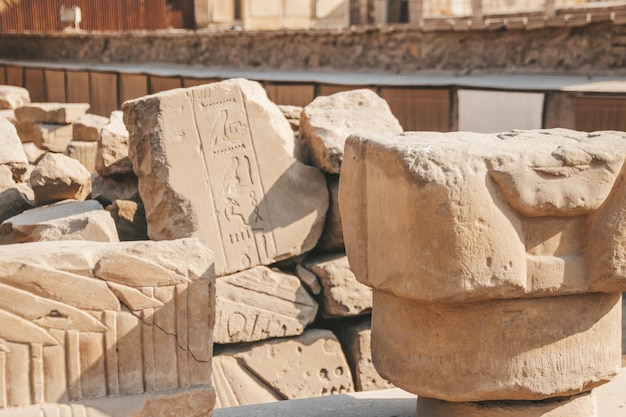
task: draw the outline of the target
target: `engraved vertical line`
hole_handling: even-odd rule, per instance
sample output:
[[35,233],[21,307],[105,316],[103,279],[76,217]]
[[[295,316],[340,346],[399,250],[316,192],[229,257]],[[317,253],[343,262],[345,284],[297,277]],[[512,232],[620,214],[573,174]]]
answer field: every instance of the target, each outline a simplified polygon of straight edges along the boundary
[[188,292],[188,288],[187,284],[177,284],[175,289],[176,319],[177,356],[177,363],[178,367],[177,371],[178,375],[179,387],[188,387],[190,384],[189,372],[188,343],[188,318],[187,314],[188,302],[187,296]]
[[156,381],[154,357],[154,331],[153,327],[154,315],[154,309],[146,309],[141,312],[142,344],[144,371],[144,392],[154,392],[156,387]]
[[42,404],[44,401],[44,380],[43,357],[43,345],[39,343],[30,343],[31,363],[31,388],[33,404]]
[[103,314],[104,323],[108,328],[104,335],[105,363],[107,386],[107,391],[109,395],[119,395],[119,368],[117,348],[117,314],[113,311],[105,311]]
[[68,391],[68,398],[71,400],[77,400],[82,397],[80,375],[80,361],[79,338],[79,333],[75,330],[66,330],[66,352]]
[[[6,366],[6,357],[7,353],[0,350],[0,409],[3,409],[7,407],[7,394],[6,389],[7,391]],[[1,345],[0,349],[2,349]]]

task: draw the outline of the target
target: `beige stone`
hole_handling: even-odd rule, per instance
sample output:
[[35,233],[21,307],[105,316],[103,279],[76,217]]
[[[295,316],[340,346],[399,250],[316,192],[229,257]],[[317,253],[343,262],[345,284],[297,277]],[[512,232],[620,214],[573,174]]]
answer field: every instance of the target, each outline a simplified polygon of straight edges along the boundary
[[303,266],[317,276],[323,290],[319,298],[321,309],[320,313],[324,318],[352,316],[369,313],[372,308],[372,289],[358,281],[350,268],[348,259],[344,253],[338,253],[308,258],[304,261]]
[[16,121],[15,113],[13,109],[0,109],[0,118],[4,118],[8,120],[13,123],[17,122]]
[[317,247],[322,250],[327,251],[344,251],[344,241],[338,197],[339,183],[339,176],[331,175],[326,175],[329,193],[329,209],[326,218],[326,222],[323,233],[319,240]]
[[301,113],[303,108],[299,106],[287,105],[278,105],[278,107],[288,121],[291,127],[294,132],[299,132],[300,120]]
[[386,101],[369,89],[360,89],[345,92],[341,92],[328,96],[319,96],[303,109],[300,122],[300,134],[298,144],[298,154],[303,158],[324,171],[333,174],[339,174],[344,156],[344,143],[347,137],[353,134],[388,134],[401,133],[403,129],[391,111]]
[[125,200],[117,200],[105,208],[110,213],[114,220],[120,241],[148,240],[147,231],[147,227],[145,217],[145,212],[141,201]]
[[16,117],[19,121],[32,123],[55,124],[68,124],[73,122],[86,113],[90,109],[90,105],[86,103],[30,103],[14,110]]
[[98,138],[98,149],[96,159],[96,168],[98,173],[103,176],[119,175],[133,172],[132,164],[128,157],[129,134],[123,120],[123,113],[120,111],[115,111],[111,113],[109,124],[103,127]]
[[371,319],[368,315],[355,321],[338,324],[335,331],[342,345],[343,349],[351,368],[352,373],[354,377],[355,385],[357,391],[368,391],[385,389],[395,387],[391,383],[382,377],[375,368],[372,361],[371,342]]
[[31,100],[29,92],[27,89],[21,87],[5,85],[0,85],[0,109],[15,109],[29,104]]
[[17,119],[10,120],[15,127],[22,143],[29,143],[33,142],[37,139],[41,144],[43,141],[41,138],[42,134],[41,129],[38,124],[31,123],[18,121]]
[[7,219],[0,224],[0,243],[5,244],[44,241],[75,240],[85,240],[107,242],[118,242],[119,239],[115,223],[109,212],[104,210],[101,204],[94,200],[80,201],[66,201],[47,206],[43,206],[28,210]]
[[229,348],[216,355],[213,380],[217,394],[217,407],[225,407],[284,399],[304,398],[351,392],[354,390],[351,373],[340,345],[333,333],[327,330],[313,329],[304,332],[301,336],[260,342],[245,347]]
[[[171,416],[210,416],[215,397],[210,381],[213,319],[210,313],[214,307],[214,276],[211,253],[195,239],[163,242],[98,243],[73,241],[32,243],[5,246],[0,253],[0,314],[3,324],[0,328],[2,377],[0,415],[43,416],[151,416],[156,414]],[[120,284],[114,272],[122,268],[128,281]],[[133,282],[141,282],[141,287],[133,287]]]
[[81,163],[74,159],[64,155],[52,153],[47,153],[40,161],[30,175],[30,183],[35,194],[35,198],[37,205],[43,205],[66,199],[84,200],[91,193],[91,175]]
[[281,111],[269,100],[259,83],[242,80],[230,80],[202,86],[173,90],[124,103],[124,121],[130,133],[129,155],[139,179],[139,190],[145,206],[149,238],[157,240],[188,236],[198,237],[215,253],[216,273],[220,276],[296,256],[313,248],[321,233],[328,204],[328,195],[322,173],[293,159],[293,134]]
[[252,342],[270,338],[300,335],[308,325],[312,323],[316,316],[318,306],[314,299],[310,296],[297,277],[261,266],[220,278],[216,281],[216,323],[214,333],[214,342],[224,344],[242,342]]
[[19,188],[15,186],[0,191],[0,222],[3,222],[8,219],[34,207],[33,203]]
[[8,166],[11,170],[14,180],[20,181],[26,171],[28,166],[28,162],[15,128],[9,121],[3,118],[0,118],[0,148],[3,150],[0,153],[0,165]]
[[95,165],[97,150],[97,142],[77,141],[70,141],[65,150],[65,155],[77,160],[91,173],[95,173]]
[[26,143],[21,143],[29,164],[34,164],[36,165],[47,152],[41,149],[31,142]]
[[109,122],[109,118],[93,114],[86,113],[80,116],[75,120],[73,122],[73,141],[86,141],[97,142],[99,137],[100,132],[104,126],[106,126]]
[[45,124],[33,124],[31,129],[32,135],[32,140],[39,148],[57,153],[64,153],[73,136],[73,125]]
[[137,176],[133,173],[120,175],[108,177],[104,177],[98,174],[92,174],[91,180],[92,184],[92,191],[91,195],[93,199],[100,201],[103,205],[107,206],[118,200],[139,200],[138,181]]

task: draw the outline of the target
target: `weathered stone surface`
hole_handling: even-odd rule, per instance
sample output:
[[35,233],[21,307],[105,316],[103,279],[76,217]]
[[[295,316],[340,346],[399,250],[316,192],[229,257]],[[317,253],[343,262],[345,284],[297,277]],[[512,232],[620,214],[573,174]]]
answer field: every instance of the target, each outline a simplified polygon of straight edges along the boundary
[[32,137],[32,141],[40,148],[51,152],[64,153],[73,136],[73,125],[45,124],[33,124],[31,129]]
[[125,123],[130,133],[129,155],[139,179],[139,190],[146,209],[149,236],[156,240],[188,236],[198,237],[215,252],[217,276],[224,275],[295,256],[314,248],[321,233],[328,204],[328,196],[322,172],[293,160],[293,134],[286,120],[258,83],[242,80],[230,80],[202,86],[168,91],[124,103]]
[[[161,242],[104,243],[71,241],[33,243],[5,246],[0,253],[0,303],[3,381],[0,391],[4,400],[0,407],[0,415],[39,416],[43,415],[84,416],[206,416],[211,414],[215,395],[210,382],[213,317],[208,313],[214,309],[214,276],[211,253],[195,239]],[[121,268],[128,280],[120,284],[114,272]],[[132,281],[141,281],[141,287],[133,287]],[[173,275],[178,277],[177,284],[171,284]]]
[[105,208],[110,213],[114,220],[120,240],[123,241],[148,240],[147,231],[147,227],[144,208],[141,201],[125,200],[117,200]]
[[100,203],[94,200],[80,202],[74,201],[60,202],[52,205],[39,207],[25,211],[13,217],[9,218],[0,224],[0,243],[5,244],[44,241],[75,240],[85,240],[107,242],[118,242],[119,240],[115,224],[109,212],[105,211]]
[[98,147],[96,159],[96,170],[100,175],[105,176],[124,174],[133,172],[132,164],[128,157],[129,134],[123,120],[123,112],[114,110],[111,114],[109,123],[101,129],[98,139]]
[[47,152],[41,149],[31,142],[26,143],[21,143],[29,164],[34,164],[36,165]]
[[339,183],[339,176],[331,175],[326,175],[329,193],[329,209],[326,218],[326,222],[323,233],[319,240],[317,247],[318,248],[325,251],[344,251],[344,241],[338,197]]
[[419,397],[417,401],[417,416],[434,417],[461,416],[466,417],[535,417],[539,416],[560,417],[597,417],[596,394],[591,392],[586,392],[576,396],[557,399],[547,402],[515,401],[503,401],[465,402],[457,403],[438,400],[423,397]]
[[104,177],[98,174],[93,174],[91,177],[92,188],[91,197],[101,202],[105,207],[117,200],[135,200],[139,199],[138,182],[136,175],[132,173],[128,174],[109,177]]
[[31,102],[29,91],[26,89],[21,87],[5,85],[0,85],[0,109],[15,109],[27,105]]
[[88,103],[30,103],[14,110],[16,117],[19,121],[32,123],[53,124],[70,124],[86,113],[90,106]]
[[385,101],[374,92],[367,89],[361,89],[344,92],[340,92],[329,96],[319,96],[303,109],[300,124],[300,133],[297,152],[304,159],[326,172],[333,174],[339,174],[344,155],[344,143],[347,137],[353,134],[386,134],[401,133],[403,129]]
[[64,155],[52,153],[48,153],[40,161],[30,175],[30,183],[35,194],[35,198],[37,205],[43,205],[66,199],[83,200],[91,193],[91,175],[81,163],[74,159]]
[[352,373],[354,377],[355,385],[357,391],[368,391],[385,389],[395,387],[390,382],[381,377],[375,368],[372,362],[371,341],[371,318],[367,316],[354,321],[338,324],[335,331],[342,345],[343,349],[351,368]]
[[73,141],[88,141],[97,142],[99,137],[100,132],[104,126],[106,126],[109,122],[109,118],[102,116],[88,113],[82,115],[73,121]]
[[26,171],[28,166],[28,162],[16,130],[12,123],[3,118],[0,118],[0,148],[3,150],[0,153],[0,165],[8,166],[12,170],[13,178],[19,182]]
[[288,121],[291,127],[294,132],[299,132],[300,122],[300,118],[303,108],[299,106],[287,105],[278,105],[278,107]]
[[19,188],[15,186],[0,191],[0,222],[3,222],[9,218],[19,214],[34,207],[33,202],[29,200],[27,196]]
[[367,286],[358,282],[350,267],[348,259],[344,253],[326,255],[319,257],[308,258],[302,265],[318,277],[323,290],[319,298],[322,316],[327,318],[352,316],[369,313],[372,308],[372,290]]
[[217,394],[217,407],[225,407],[284,399],[302,398],[350,392],[354,390],[350,370],[338,341],[332,332],[326,330],[312,329],[304,332],[301,336],[261,342],[242,348],[227,348],[214,357],[213,381]]
[[306,326],[314,321],[318,308],[317,304],[304,288],[297,277],[270,269],[262,265],[251,269],[219,278],[216,283],[216,323],[214,333],[214,342],[224,344],[242,342],[251,342],[276,337],[294,336],[302,334]]
[[[40,138],[42,134],[39,125],[31,123],[25,122],[21,122],[16,119],[10,120],[15,127],[22,143],[27,143],[34,142],[36,137],[37,138]],[[40,143],[43,141],[39,139]]]
[[295,270],[296,274],[300,279],[302,283],[307,289],[311,294],[317,295],[321,293],[321,286],[318,279],[315,274],[303,267],[299,264],[297,264]]
[[77,141],[72,141],[66,146],[65,155],[66,155],[78,161],[91,173],[95,173],[95,165],[97,150],[97,142]]

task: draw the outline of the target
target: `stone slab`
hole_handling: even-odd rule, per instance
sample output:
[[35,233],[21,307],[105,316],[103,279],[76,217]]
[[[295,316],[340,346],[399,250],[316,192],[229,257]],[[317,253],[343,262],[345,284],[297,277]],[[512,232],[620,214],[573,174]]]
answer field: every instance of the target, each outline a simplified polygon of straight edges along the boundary
[[19,121],[32,123],[55,124],[68,124],[73,122],[88,111],[91,105],[85,103],[30,103],[14,110],[16,117]]
[[[39,148],[53,152],[60,153],[64,153],[73,136],[73,126],[69,124],[46,124],[39,123],[35,124],[32,124],[30,129],[31,139]],[[28,130],[26,127],[22,127],[23,131]],[[22,123],[30,123],[28,122],[19,122]],[[22,134],[23,137],[26,134]]]
[[15,109],[23,106],[29,104],[31,100],[29,92],[27,89],[21,87],[5,85],[0,85],[0,109]]
[[133,171],[132,164],[128,157],[129,135],[123,121],[123,114],[120,110],[112,112],[108,123],[101,129],[97,139],[98,143],[96,158],[96,169],[99,174],[103,176],[108,176],[132,173]]
[[21,141],[13,124],[8,120],[4,118],[0,118],[0,146],[3,150],[0,154],[0,165],[8,166],[11,170],[14,180],[19,181],[26,172],[28,165],[28,161],[21,145]]
[[328,205],[328,196],[323,175],[318,169],[297,162],[293,157],[293,133],[282,113],[268,98],[259,83],[242,80],[228,80],[219,83],[169,91],[127,102],[123,106],[125,123],[130,133],[129,155],[139,179],[139,190],[146,209],[149,237],[156,240],[187,236],[199,237],[215,254],[217,275],[220,276],[296,256],[313,248],[321,234]]
[[78,141],[72,140],[67,146],[64,154],[78,161],[86,168],[89,173],[94,173],[96,172],[95,168],[97,151],[97,143],[92,141]]
[[98,141],[99,134],[102,128],[109,123],[109,118],[107,117],[87,113],[77,118],[73,123],[73,141],[90,141],[94,142]]

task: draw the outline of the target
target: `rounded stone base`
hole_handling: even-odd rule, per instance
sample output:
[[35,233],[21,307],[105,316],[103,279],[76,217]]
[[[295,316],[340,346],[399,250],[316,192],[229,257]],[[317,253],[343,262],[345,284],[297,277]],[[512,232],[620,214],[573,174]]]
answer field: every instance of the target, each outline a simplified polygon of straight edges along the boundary
[[610,380],[618,373],[621,363],[621,294],[594,293],[546,298],[516,299],[459,304],[424,303],[375,290],[372,323],[372,353],[374,365],[381,375],[397,386],[420,396],[458,402],[502,400],[542,400],[548,398],[569,396],[588,391]]
[[576,396],[538,401],[493,401],[457,403],[421,397],[417,401],[417,417],[500,417],[504,416],[511,417],[540,417],[544,416],[557,417],[597,417],[597,401],[594,392],[587,392]]

